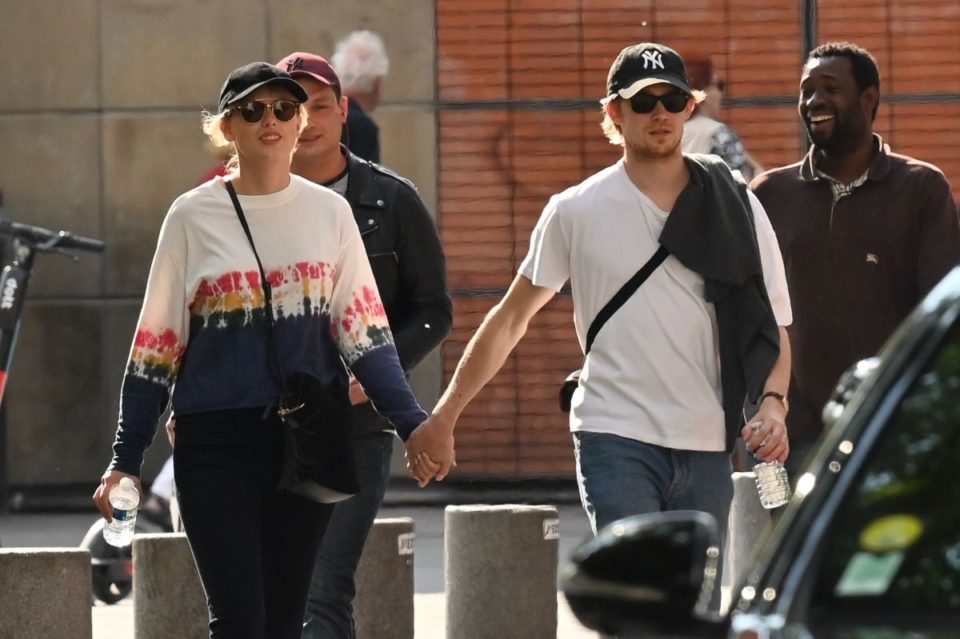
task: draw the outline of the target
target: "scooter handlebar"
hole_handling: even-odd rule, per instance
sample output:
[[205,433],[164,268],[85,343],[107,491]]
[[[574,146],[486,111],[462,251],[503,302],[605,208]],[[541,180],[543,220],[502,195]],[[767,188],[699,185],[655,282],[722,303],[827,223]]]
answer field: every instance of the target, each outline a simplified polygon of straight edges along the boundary
[[55,231],[41,227],[9,221],[0,220],[0,235],[7,235],[27,241],[41,249],[47,244],[51,248],[74,249],[92,252],[102,252],[106,244],[102,241],[77,235],[66,231]]

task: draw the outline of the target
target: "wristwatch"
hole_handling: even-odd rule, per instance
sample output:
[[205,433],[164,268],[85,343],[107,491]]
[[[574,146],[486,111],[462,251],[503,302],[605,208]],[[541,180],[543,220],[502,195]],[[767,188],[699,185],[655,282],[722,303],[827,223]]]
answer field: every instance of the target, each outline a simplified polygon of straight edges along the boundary
[[789,405],[787,397],[783,394],[775,391],[767,391],[761,396],[760,401],[761,402],[768,397],[772,397],[780,401],[784,408],[785,412],[789,413]]

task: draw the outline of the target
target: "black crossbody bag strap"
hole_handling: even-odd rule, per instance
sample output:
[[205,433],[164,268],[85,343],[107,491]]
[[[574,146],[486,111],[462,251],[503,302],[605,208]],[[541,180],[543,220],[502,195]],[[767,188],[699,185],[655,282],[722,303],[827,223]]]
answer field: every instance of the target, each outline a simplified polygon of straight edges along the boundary
[[602,327],[617,310],[621,307],[668,256],[670,252],[661,244],[656,252],[649,259],[618,291],[599,312],[592,322],[588,330],[585,347],[585,356],[590,350],[593,342]]
[[252,249],[259,269],[261,284],[265,300],[265,311],[270,347],[279,377],[281,388],[284,394],[289,394],[289,390],[286,385],[286,377],[284,373],[276,338],[275,329],[275,317],[272,304],[272,289],[266,277],[264,269],[258,253],[247,222],[235,190],[230,180],[225,180],[225,186],[229,194],[241,225]]

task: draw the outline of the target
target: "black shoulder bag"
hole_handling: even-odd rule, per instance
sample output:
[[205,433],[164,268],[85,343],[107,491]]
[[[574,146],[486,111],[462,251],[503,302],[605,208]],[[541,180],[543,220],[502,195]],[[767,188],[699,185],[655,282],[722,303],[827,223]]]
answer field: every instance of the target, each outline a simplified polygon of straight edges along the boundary
[[[644,282],[668,256],[670,252],[662,244],[654,254],[618,291],[605,305],[593,320],[587,332],[584,354],[586,358],[599,331],[610,318]],[[582,369],[577,369],[567,376],[560,388],[559,396],[560,408],[563,413],[570,413],[572,397],[579,384],[579,378]]]
[[359,490],[353,440],[351,408],[345,393],[335,393],[314,376],[304,373],[285,375],[276,338],[275,316],[272,304],[272,290],[266,276],[249,228],[234,188],[230,180],[225,183],[238,217],[257,261],[264,295],[269,344],[281,385],[281,394],[277,401],[277,409],[283,433],[283,462],[278,488],[320,503],[335,503],[356,494]]

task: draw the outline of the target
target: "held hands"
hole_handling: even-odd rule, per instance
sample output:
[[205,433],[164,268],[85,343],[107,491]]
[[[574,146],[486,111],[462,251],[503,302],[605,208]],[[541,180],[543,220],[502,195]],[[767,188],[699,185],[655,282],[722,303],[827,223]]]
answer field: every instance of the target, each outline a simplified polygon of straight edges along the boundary
[[109,502],[109,494],[111,489],[124,477],[130,477],[134,483],[139,494],[142,504],[143,494],[141,482],[139,477],[115,470],[104,472],[100,484],[93,495],[92,499],[98,510],[108,522],[112,521],[112,508]]
[[425,487],[433,478],[441,482],[456,465],[453,430],[453,423],[434,414],[415,429],[406,442],[405,453],[407,468],[420,487]]
[[789,452],[789,441],[785,421],[786,415],[785,411],[779,403],[774,400],[769,400],[762,403],[760,408],[754,416],[741,430],[741,436],[745,443],[747,452],[752,454],[758,459],[765,462],[779,461],[783,462],[787,459]]

